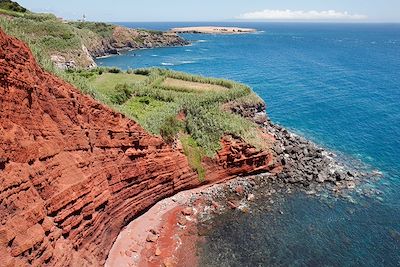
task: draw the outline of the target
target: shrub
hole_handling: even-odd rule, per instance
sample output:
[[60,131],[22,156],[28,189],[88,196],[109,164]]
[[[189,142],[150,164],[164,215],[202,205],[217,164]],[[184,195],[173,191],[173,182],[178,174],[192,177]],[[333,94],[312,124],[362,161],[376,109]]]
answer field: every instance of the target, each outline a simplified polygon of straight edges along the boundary
[[70,25],[83,30],[89,30],[96,33],[97,34],[104,38],[108,38],[112,36],[113,31],[115,27],[114,25],[100,22],[69,22]]
[[107,70],[109,71],[107,72],[116,74],[118,73],[121,73],[121,69],[114,67]]
[[205,176],[206,172],[205,169],[202,164],[202,160],[204,155],[202,148],[198,146],[197,142],[191,137],[187,135],[183,135],[180,139],[183,147],[184,153],[187,157],[191,168],[197,172],[200,182],[204,182],[205,180]]
[[176,117],[172,116],[171,116],[167,118],[164,123],[161,127],[160,129],[160,133],[164,140],[168,143],[172,143],[174,140],[179,131],[182,129],[182,122],[178,121]]
[[135,71],[134,69],[134,74],[149,76],[151,72],[149,69],[136,69]]
[[120,105],[126,102],[132,96],[132,92],[130,89],[128,84],[117,84],[115,87],[115,89],[112,96],[110,98],[111,102],[114,104]]

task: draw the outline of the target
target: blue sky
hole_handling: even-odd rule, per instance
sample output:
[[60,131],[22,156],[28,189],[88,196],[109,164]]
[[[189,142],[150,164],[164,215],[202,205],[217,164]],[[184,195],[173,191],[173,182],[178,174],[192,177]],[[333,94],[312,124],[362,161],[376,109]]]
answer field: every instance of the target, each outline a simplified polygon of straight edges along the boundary
[[246,20],[266,21],[316,21],[389,22],[400,22],[400,0],[271,0],[153,0],[56,0],[16,0],[22,5],[36,12],[50,12],[67,19],[76,19],[85,14],[88,20],[95,21],[201,21]]

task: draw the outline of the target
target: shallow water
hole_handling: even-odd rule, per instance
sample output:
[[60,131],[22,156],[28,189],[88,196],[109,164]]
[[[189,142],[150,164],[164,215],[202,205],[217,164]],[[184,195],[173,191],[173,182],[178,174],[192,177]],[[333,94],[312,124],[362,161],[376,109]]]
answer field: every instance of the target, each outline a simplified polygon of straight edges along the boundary
[[[268,113],[272,120],[332,150],[360,160],[384,173],[384,178],[372,185],[383,192],[378,198],[355,197],[356,205],[339,199],[332,208],[315,198],[300,194],[288,195],[279,208],[283,213],[256,212],[252,215],[228,214],[224,218],[225,224],[215,227],[209,234],[202,250],[205,260],[203,265],[226,266],[288,266],[400,266],[400,162],[398,158],[400,149],[400,24],[307,24],[261,23],[247,24],[235,23],[235,26],[254,27],[261,31],[257,34],[239,35],[183,35],[193,41],[193,45],[186,47],[133,51],[123,55],[97,60],[100,65],[117,66],[125,69],[155,66],[236,80],[250,85],[268,104]],[[126,26],[163,30],[184,25],[180,23],[130,23]],[[250,231],[247,225],[251,222],[255,227]],[[185,26],[202,25],[195,23],[186,23]]]

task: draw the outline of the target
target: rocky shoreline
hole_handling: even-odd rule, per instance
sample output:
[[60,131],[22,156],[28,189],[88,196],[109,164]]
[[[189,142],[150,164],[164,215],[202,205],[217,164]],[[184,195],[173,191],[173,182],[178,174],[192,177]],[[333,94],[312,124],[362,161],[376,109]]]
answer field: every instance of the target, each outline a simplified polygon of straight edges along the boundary
[[278,179],[291,184],[300,184],[306,187],[314,187],[319,184],[326,183],[336,187],[337,189],[344,188],[354,188],[361,178],[363,174],[355,170],[351,170],[349,166],[346,166],[342,163],[334,159],[335,155],[327,151],[302,137],[290,132],[284,128],[274,124],[267,122],[265,126],[268,132],[273,134],[277,141],[274,150],[283,166],[283,171],[277,175]]
[[113,55],[117,55],[124,52],[131,50],[148,49],[153,48],[170,47],[190,45],[190,43],[176,34],[169,32],[163,32],[142,30],[126,28],[127,27],[116,26],[111,38],[104,38],[100,44],[92,47],[88,47],[89,53],[95,58]]
[[290,184],[300,184],[304,186],[314,187],[319,184],[328,183],[338,188],[354,188],[359,179],[361,178],[362,174],[354,170],[335,159],[335,155],[318,146],[314,143],[302,137],[297,135],[278,125],[271,122],[266,113],[266,105],[263,101],[258,103],[242,105],[227,105],[226,108],[233,112],[250,120],[259,125],[267,134],[272,135],[276,141],[272,149],[278,162],[282,165],[283,169],[277,176],[278,179]]
[[[197,244],[203,242],[203,236],[209,229],[213,218],[231,210],[239,210],[245,213],[249,212],[251,204],[257,202],[255,200],[267,197],[272,204],[276,199],[276,194],[301,191],[309,195],[318,195],[324,192],[331,192],[336,197],[344,197],[350,193],[367,177],[371,175],[345,165],[337,159],[334,154],[291,132],[282,127],[265,120],[262,124],[268,132],[274,136],[277,141],[274,150],[283,166],[281,173],[266,173],[249,176],[238,177],[228,181],[179,193],[158,203],[145,215],[136,219],[121,232],[109,255],[106,266],[117,266],[125,263],[130,266],[185,266],[181,263],[195,264],[199,262],[197,254]],[[137,227],[144,224],[148,227]],[[132,244],[136,244],[133,252]],[[150,220],[154,222],[149,224]]]
[[[224,108],[249,119],[258,124],[263,131],[274,138],[275,142],[272,148],[277,165],[281,165],[280,172],[270,172],[249,176],[237,177],[230,180],[179,193],[158,203],[146,214],[136,219],[121,232],[109,255],[106,266],[119,266],[125,263],[129,266],[183,266],[187,264],[193,265],[199,262],[197,255],[197,244],[203,240],[202,235],[209,230],[213,218],[231,210],[239,210],[245,213],[250,212],[250,207],[257,199],[266,198],[273,204],[276,200],[276,194],[301,191],[308,195],[321,195],[326,191],[334,197],[348,197],[361,182],[372,176],[379,176],[379,173],[371,174],[345,163],[334,154],[270,121],[267,116],[265,102],[242,104],[228,103]],[[137,227],[144,224],[149,227]],[[136,244],[132,252],[132,244]],[[153,223],[149,224],[150,219]]]

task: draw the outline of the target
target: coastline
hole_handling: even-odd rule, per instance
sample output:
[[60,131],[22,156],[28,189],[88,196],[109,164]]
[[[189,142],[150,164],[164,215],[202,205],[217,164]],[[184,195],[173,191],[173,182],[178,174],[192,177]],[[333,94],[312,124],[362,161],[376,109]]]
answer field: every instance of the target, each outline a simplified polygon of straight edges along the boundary
[[[397,248],[400,243],[399,168],[397,161],[398,140],[391,134],[399,129],[393,121],[399,112],[396,102],[397,57],[381,57],[396,54],[395,29],[391,27],[333,25],[305,25],[239,24],[259,29],[254,34],[222,27],[203,32],[192,29],[184,34],[130,28],[98,22],[66,21],[51,14],[21,13],[0,16],[1,69],[4,74],[1,78],[4,125],[0,161],[1,194],[4,206],[0,234],[1,261],[7,266],[44,265],[81,266],[189,266],[281,265],[302,264],[339,266],[351,263],[374,265],[396,265],[400,260]],[[217,83],[226,84],[221,92],[241,84],[223,79],[209,78],[209,74],[241,81],[253,86],[233,93],[210,95],[209,90]],[[139,53],[134,50],[192,45],[183,38],[193,39],[193,49],[175,48],[169,51]],[[264,99],[271,105],[275,118],[291,128],[275,124],[266,116]],[[180,27],[181,23],[157,24],[159,30]],[[175,66],[193,64],[174,68],[182,73],[157,66]]]
[[154,33],[149,31],[141,30],[114,25],[113,33],[111,38],[103,38],[100,44],[95,45],[88,48],[90,55],[95,59],[109,56],[118,55],[125,52],[146,49],[158,48],[173,47],[185,46],[191,43],[176,34],[169,32],[164,32]]
[[[295,134],[280,126],[265,121],[265,125],[275,136],[279,144],[283,145],[283,151],[292,150],[293,144],[297,143],[299,148],[306,147],[314,153],[314,158],[321,159],[323,167],[322,173],[326,174],[326,179],[322,179],[319,174],[310,179],[307,167],[317,163],[299,159],[297,154],[284,154],[286,163],[280,173],[266,173],[249,176],[239,177],[181,192],[162,200],[156,204],[145,213],[135,219],[122,230],[109,253],[105,266],[109,267],[120,266],[184,266],[189,263],[192,267],[199,262],[197,254],[197,245],[204,241],[201,232],[205,229],[199,229],[214,217],[230,210],[238,210],[244,213],[249,213],[249,206],[259,198],[267,196],[273,198],[276,193],[285,193],[290,194],[296,191],[300,191],[311,196],[320,196],[323,192],[327,192],[333,196],[351,200],[350,194],[360,185],[367,176],[379,176],[379,174],[370,174],[343,164],[336,159],[334,154]],[[293,161],[298,161],[301,167],[292,166]],[[375,193],[370,191],[370,195]]]

